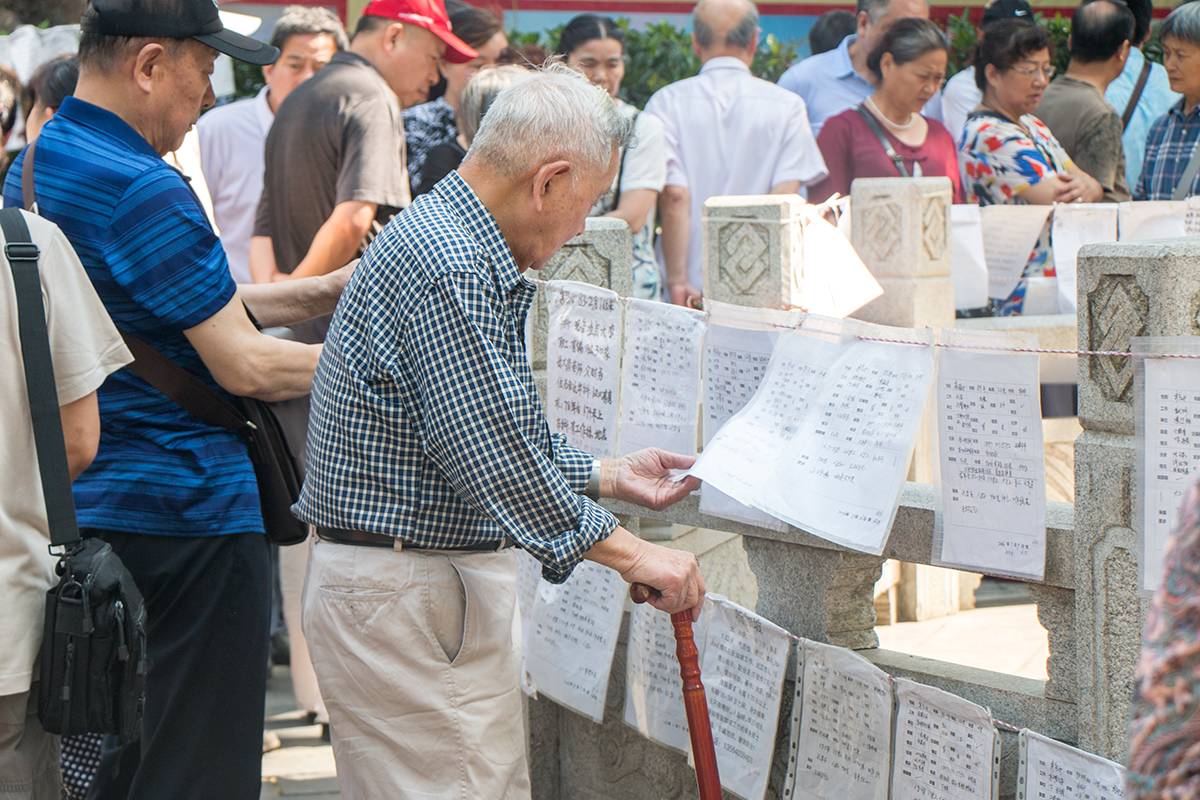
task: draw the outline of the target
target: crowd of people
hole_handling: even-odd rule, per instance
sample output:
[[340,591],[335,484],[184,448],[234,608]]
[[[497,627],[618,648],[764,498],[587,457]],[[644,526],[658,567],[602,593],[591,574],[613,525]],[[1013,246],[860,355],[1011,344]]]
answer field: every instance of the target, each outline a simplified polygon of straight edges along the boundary
[[[649,586],[662,610],[696,609],[704,589],[694,558],[636,539],[594,500],[603,495],[662,508],[696,487],[668,477],[691,458],[653,450],[601,462],[549,434],[526,357],[524,325],[534,289],[521,273],[541,266],[594,215],[622,219],[632,232],[633,295],[693,307],[703,300],[702,208],[710,196],[802,193],[813,203],[848,194],[857,177],[947,176],[957,203],[1046,203],[1181,198],[1199,190],[1200,3],[1177,7],[1161,26],[1165,68],[1145,58],[1150,0],[1088,0],[1073,13],[1069,68],[1055,80],[1051,42],[1026,0],[995,0],[984,10],[973,65],[946,81],[950,47],[923,0],[859,0],[857,13],[830,12],[812,30],[813,53],[771,84],[750,72],[761,31],[751,0],[699,0],[691,24],[700,73],[662,88],[640,110],[621,99],[627,54],[621,27],[605,16],[583,13],[564,26],[553,55],[511,46],[495,13],[454,0],[371,0],[350,35],[328,10],[287,7],[265,43],[224,30],[208,0],[92,0],[81,21],[79,51],[44,62],[23,85],[0,69],[0,135],[8,136],[22,107],[24,148],[4,180],[4,205],[26,209],[43,258],[50,340],[80,528],[112,545],[145,595],[150,656],[143,736],[135,743],[76,736],[59,743],[39,727],[34,669],[44,594],[53,579],[37,480],[0,500],[0,582],[12,604],[0,632],[18,644],[0,655],[0,785],[15,797],[165,798],[257,797],[272,615],[287,625],[297,706],[328,728],[345,796],[527,796],[529,786],[513,639],[514,545],[538,557],[549,580],[560,581],[585,557]],[[225,396],[269,400],[307,477],[295,513],[315,530],[308,544],[274,550],[266,542],[254,467],[239,436],[202,422],[130,370],[124,336],[136,336]],[[262,67],[264,86],[256,96],[215,107],[210,77],[218,51]],[[36,460],[32,434],[7,437],[2,462],[12,469]],[[1049,223],[1029,258],[1025,278],[1053,274]],[[0,390],[10,420],[27,413],[22,386]],[[1025,280],[988,311],[1022,313]],[[14,321],[0,359],[19,372]],[[0,300],[13,320],[7,272],[0,272]]]

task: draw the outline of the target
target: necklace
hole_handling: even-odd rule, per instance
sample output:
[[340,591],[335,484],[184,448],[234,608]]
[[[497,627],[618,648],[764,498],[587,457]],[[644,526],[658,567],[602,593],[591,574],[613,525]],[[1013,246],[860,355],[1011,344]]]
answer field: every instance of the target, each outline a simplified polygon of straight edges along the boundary
[[910,117],[906,122],[902,123],[895,122],[888,118],[878,107],[874,102],[872,98],[868,97],[865,101],[867,105],[886,125],[894,130],[901,131],[912,128],[916,123],[918,119],[918,115],[910,112]]

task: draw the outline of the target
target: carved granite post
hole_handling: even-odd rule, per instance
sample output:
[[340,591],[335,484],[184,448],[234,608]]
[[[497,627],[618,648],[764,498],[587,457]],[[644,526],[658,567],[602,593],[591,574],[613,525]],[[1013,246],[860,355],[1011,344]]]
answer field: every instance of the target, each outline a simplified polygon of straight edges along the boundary
[[795,227],[800,224],[795,218],[804,201],[796,195],[718,196],[705,202],[703,228],[705,274],[704,279],[704,296],[723,302],[745,306],[781,308],[793,305],[793,286],[798,284],[803,265],[801,251],[793,245],[801,241]]
[[[1135,438],[1134,363],[1130,358],[1095,356],[1079,359],[1079,417],[1083,430],[1076,442],[1076,648],[1080,744],[1084,748],[1121,761],[1128,748],[1127,726],[1133,674],[1146,612],[1146,600],[1139,592],[1138,533],[1141,524],[1135,517],[1137,447]],[[1200,335],[1200,241],[1184,240],[1085,246],[1079,256],[1079,349],[1129,351],[1131,337]]]
[[[543,281],[556,280],[569,280],[587,283],[611,289],[621,296],[629,296],[632,289],[632,240],[628,227],[623,220],[605,217],[592,217],[587,219],[585,231],[565,244],[546,266],[531,276]],[[531,361],[534,371],[545,369],[546,339],[548,320],[544,301],[540,291],[530,311],[530,322],[532,333]]]

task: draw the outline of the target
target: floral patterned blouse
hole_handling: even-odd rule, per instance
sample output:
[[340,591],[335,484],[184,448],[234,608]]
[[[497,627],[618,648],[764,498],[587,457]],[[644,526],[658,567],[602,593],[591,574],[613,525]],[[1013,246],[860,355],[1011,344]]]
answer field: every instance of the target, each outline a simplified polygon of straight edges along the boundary
[[1167,544],[1164,581],[1156,592],[1149,611],[1141,653],[1135,672],[1135,691],[1130,740],[1130,760],[1127,778],[1126,800],[1183,800],[1200,797],[1200,606],[1200,484],[1187,493],[1178,523]]
[[[1020,125],[993,112],[977,110],[968,115],[959,144],[959,164],[966,201],[982,205],[1026,203],[1019,195],[1023,190],[1057,174],[1066,172],[1072,165],[1071,159],[1046,125],[1034,115],[1023,115]],[[994,298],[997,315],[1014,315],[1022,312],[1029,276],[1055,276],[1050,243],[1051,223],[1048,219],[1031,253],[1020,283],[1007,298]]]

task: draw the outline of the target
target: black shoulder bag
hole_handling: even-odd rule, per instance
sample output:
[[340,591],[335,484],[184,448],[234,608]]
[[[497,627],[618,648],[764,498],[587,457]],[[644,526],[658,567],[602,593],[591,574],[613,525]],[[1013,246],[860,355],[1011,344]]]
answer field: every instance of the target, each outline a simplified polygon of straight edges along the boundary
[[861,115],[880,143],[885,153],[893,163],[899,177],[906,178],[910,177],[902,156],[895,151],[878,120],[870,111],[860,104],[855,110]]
[[[302,482],[302,474],[277,418],[267,403],[251,398],[233,398],[232,402],[224,398],[198,377],[176,363],[145,341],[122,331],[122,337],[136,360],[127,368],[201,422],[235,433],[243,439],[254,467],[264,525],[270,542],[280,545],[298,544],[306,540],[309,528],[291,513],[291,506],[298,500]],[[27,148],[22,173],[24,202],[27,209],[34,209],[36,201],[33,178],[35,142]],[[256,327],[261,328],[247,308],[247,314]]]
[[48,591],[43,639],[40,652],[38,717],[46,730],[55,734],[110,733],[128,742],[140,736],[147,668],[144,601],[130,574],[109,544],[98,538],[81,539],[76,521],[38,268],[39,253],[20,210],[0,209],[0,224],[5,240],[5,256],[11,269],[17,302],[21,353],[40,476],[46,506],[51,552],[59,556],[57,567],[58,583]]

